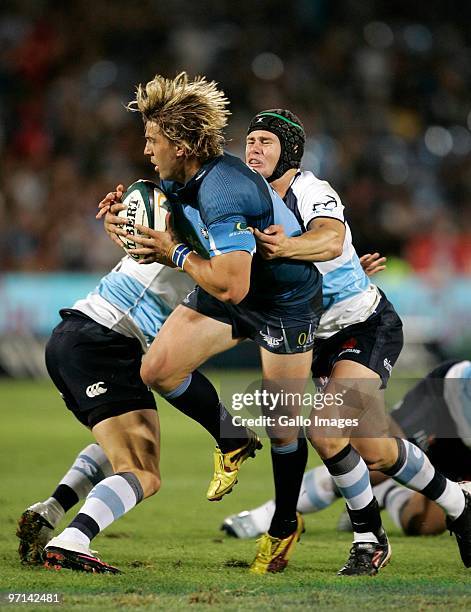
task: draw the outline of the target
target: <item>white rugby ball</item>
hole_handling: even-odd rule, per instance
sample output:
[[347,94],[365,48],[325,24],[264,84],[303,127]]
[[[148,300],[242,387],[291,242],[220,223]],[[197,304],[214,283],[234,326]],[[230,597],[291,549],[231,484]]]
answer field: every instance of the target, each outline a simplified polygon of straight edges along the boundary
[[[135,229],[135,225],[138,224],[159,231],[165,231],[167,214],[170,210],[170,206],[165,195],[158,185],[148,180],[140,179],[129,186],[122,199],[122,203],[127,207],[118,213],[118,216],[123,218],[123,227],[130,236],[128,237],[119,236],[125,250],[136,248],[142,246],[132,241],[132,236],[141,235]],[[128,253],[133,259],[138,260],[142,257],[136,254]]]

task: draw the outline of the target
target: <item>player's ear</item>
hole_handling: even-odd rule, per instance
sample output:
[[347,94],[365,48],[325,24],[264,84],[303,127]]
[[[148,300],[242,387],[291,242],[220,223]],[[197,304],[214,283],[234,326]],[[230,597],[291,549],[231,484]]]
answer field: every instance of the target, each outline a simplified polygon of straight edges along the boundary
[[176,156],[178,157],[182,157],[184,155],[185,151],[185,149],[184,148],[177,145],[176,148]]

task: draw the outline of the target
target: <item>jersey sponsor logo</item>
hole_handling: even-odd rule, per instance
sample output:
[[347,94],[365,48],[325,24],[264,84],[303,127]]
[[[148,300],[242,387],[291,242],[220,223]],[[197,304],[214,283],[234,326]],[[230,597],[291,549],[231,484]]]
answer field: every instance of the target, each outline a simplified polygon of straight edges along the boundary
[[309,346],[313,344],[315,337],[315,333],[311,331],[307,331],[309,332],[302,332],[298,335],[297,342],[297,348],[299,348]]
[[264,333],[261,331],[259,331],[260,334],[269,347],[274,348],[278,347],[281,343],[283,341],[283,337],[278,338]]
[[324,202],[318,202],[313,204],[313,211],[316,212],[326,211],[330,212],[334,210],[338,205],[338,203],[335,198],[331,196]]
[[86,388],[86,395],[91,398],[98,396],[107,392],[108,388],[101,386],[104,385],[104,381],[99,381],[91,385]]
[[339,353],[339,356],[346,353],[351,353],[358,354],[362,351],[359,349],[355,348],[357,345],[357,341],[355,338],[351,338],[346,341],[343,344],[341,348],[342,349]]
[[383,362],[384,367],[388,372],[390,375],[392,371],[392,365],[389,360],[388,358],[385,358]]
[[237,222],[234,226],[234,228],[232,232],[230,232],[229,236],[235,236],[235,235],[251,233],[246,222]]

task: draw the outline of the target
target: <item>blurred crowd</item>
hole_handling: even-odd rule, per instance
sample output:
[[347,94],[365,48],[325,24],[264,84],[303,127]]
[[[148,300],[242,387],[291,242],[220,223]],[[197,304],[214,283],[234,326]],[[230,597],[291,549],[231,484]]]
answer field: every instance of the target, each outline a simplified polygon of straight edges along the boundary
[[0,25],[0,271],[104,271],[120,257],[119,249],[108,240],[95,216],[96,205],[119,181],[128,184],[138,178],[153,178],[153,170],[143,159],[143,129],[139,117],[124,110],[138,82],[147,81],[157,72],[171,76],[182,70],[217,80],[231,100],[232,115],[227,134],[229,151],[243,156],[246,125],[253,114],[264,108],[288,107],[302,118],[308,137],[303,167],[330,181],[344,200],[359,254],[376,250],[404,259],[412,269],[424,274],[471,274],[471,3],[456,1],[419,3],[379,0],[261,0],[141,1],[115,0],[1,0]]

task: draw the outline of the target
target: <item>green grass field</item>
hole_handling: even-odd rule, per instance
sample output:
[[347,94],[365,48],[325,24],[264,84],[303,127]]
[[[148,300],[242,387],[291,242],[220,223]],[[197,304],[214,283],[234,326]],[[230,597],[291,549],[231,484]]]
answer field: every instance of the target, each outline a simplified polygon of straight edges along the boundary
[[[212,470],[212,443],[207,434],[167,405],[161,406],[163,489],[113,525],[93,542],[101,557],[124,571],[120,576],[77,574],[68,571],[50,572],[43,569],[22,567],[17,558],[16,520],[28,504],[47,498],[79,450],[91,441],[91,435],[66,411],[58,394],[49,383],[2,381],[0,386],[1,427],[0,432],[1,484],[0,525],[0,592],[58,592],[64,596],[63,609],[74,610],[232,610],[298,609],[315,608],[324,610],[369,609],[454,610],[471,608],[471,571],[462,567],[454,539],[445,534],[437,537],[405,538],[384,518],[392,541],[393,555],[391,563],[375,578],[348,579],[336,577],[336,572],[345,560],[350,544],[350,535],[336,533],[335,524],[342,507],[339,501],[331,509],[306,518],[307,530],[284,574],[259,577],[250,575],[246,568],[254,554],[254,541],[236,541],[222,536],[218,528],[226,515],[261,503],[271,495],[272,489],[268,447],[244,465],[239,483],[232,494],[216,504],[205,501],[205,493]],[[41,607],[20,605],[20,609],[37,609]],[[312,452],[309,465],[316,463]]]

